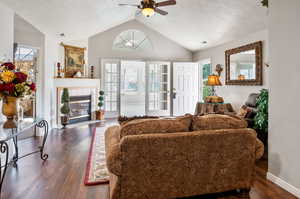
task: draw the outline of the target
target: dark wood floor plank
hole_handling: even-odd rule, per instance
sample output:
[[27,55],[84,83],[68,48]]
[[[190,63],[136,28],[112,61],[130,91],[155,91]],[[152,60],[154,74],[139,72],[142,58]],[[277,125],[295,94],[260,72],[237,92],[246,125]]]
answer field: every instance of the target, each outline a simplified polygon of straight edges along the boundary
[[[49,136],[46,147],[46,150],[49,155],[49,159],[43,163],[40,159],[38,154],[23,159],[19,161],[17,169],[13,168],[9,169],[6,176],[1,199],[91,199],[109,199],[109,190],[108,185],[101,185],[88,187],[83,184],[85,174],[85,170],[91,139],[92,131],[98,124],[92,124],[75,128],[63,130],[53,130]],[[250,199],[298,199],[290,194],[271,182],[267,181],[265,170],[267,166],[266,162],[260,162],[257,168],[257,178],[250,192]],[[191,197],[197,199],[239,199],[237,192],[226,193],[206,196]],[[20,148],[25,152],[34,149],[40,141],[40,139],[30,139],[22,141]],[[109,122],[106,126],[114,124],[114,122]],[[106,127],[100,129],[104,132]]]

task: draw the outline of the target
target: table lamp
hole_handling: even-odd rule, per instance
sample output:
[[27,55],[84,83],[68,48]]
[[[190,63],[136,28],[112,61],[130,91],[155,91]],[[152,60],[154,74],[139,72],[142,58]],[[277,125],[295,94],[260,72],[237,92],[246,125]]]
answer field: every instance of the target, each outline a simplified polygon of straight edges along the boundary
[[218,97],[216,93],[215,86],[222,86],[222,84],[220,80],[218,75],[213,74],[208,76],[208,80],[207,84],[208,86],[212,86],[212,96],[210,96],[206,97],[205,102],[210,103],[223,103],[224,101],[222,97]]

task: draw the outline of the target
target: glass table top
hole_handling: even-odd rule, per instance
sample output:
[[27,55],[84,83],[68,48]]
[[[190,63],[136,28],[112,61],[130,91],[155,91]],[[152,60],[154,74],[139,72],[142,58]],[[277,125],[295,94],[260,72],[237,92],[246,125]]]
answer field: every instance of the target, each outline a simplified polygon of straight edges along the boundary
[[27,130],[33,127],[37,124],[43,120],[44,119],[38,118],[26,118],[20,122],[17,122],[17,127],[13,129],[5,129],[4,130],[3,125],[5,121],[1,121],[0,124],[0,142],[8,141],[9,140],[13,138],[13,137],[21,134]]

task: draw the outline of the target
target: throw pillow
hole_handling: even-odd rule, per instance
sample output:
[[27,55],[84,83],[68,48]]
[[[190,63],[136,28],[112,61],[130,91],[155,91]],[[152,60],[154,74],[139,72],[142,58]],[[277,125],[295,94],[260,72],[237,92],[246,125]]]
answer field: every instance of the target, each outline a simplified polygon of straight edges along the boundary
[[193,131],[204,130],[208,130],[227,129],[232,129],[247,128],[248,125],[246,121],[236,116],[229,115],[209,114],[211,115],[198,116],[194,116],[193,118],[192,125],[192,129]]
[[184,132],[188,132],[190,129],[191,124],[193,115],[186,115],[184,116],[173,118],[169,118],[149,119],[145,119],[135,120],[131,121],[124,125],[122,125],[120,132],[120,136],[121,138],[128,135],[152,134],[155,133],[167,133]]
[[137,116],[129,117],[123,116],[119,116],[118,119],[118,121],[120,125],[124,125],[129,122],[135,120],[145,119],[149,119],[152,118],[150,119],[160,118],[157,116]]
[[250,111],[251,113],[251,108],[250,110],[247,106],[243,105],[239,110],[237,114],[238,117],[245,118]]

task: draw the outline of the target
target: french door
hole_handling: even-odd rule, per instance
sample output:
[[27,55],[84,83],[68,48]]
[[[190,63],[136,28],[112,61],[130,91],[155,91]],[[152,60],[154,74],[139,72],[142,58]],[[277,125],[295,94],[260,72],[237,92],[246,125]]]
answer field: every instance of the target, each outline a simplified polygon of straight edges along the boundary
[[120,61],[118,60],[102,60],[101,63],[102,68],[101,72],[101,76],[102,82],[101,84],[103,89],[105,93],[105,101],[104,106],[106,113],[106,117],[109,118],[115,118],[119,116],[120,111]]
[[170,114],[171,105],[170,96],[170,63],[168,62],[148,62],[147,65],[147,96],[146,101],[147,107],[146,107],[148,116],[149,115],[156,116],[169,116]]
[[[131,116],[151,115],[154,116],[170,116],[173,108],[173,115],[183,115],[187,113],[193,113],[199,96],[199,72],[197,63],[182,63],[173,63],[173,76],[171,76],[171,62],[158,62],[133,61],[123,60],[108,60],[106,59],[101,61],[102,71],[101,75],[102,83],[102,87],[105,92],[105,102],[106,118],[112,118],[120,116],[118,115]],[[173,87],[171,87],[171,82],[173,82]]]

